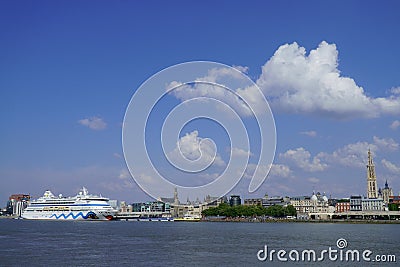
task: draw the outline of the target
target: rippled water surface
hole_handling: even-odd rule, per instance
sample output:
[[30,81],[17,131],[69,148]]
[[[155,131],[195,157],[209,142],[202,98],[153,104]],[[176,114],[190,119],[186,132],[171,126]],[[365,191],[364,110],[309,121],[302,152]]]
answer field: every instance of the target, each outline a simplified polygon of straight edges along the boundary
[[[35,221],[0,219],[0,266],[48,266],[52,265],[65,266],[229,266],[294,266],[395,266],[400,262],[400,224],[337,224],[315,223],[266,223],[182,222],[136,222],[114,221],[110,222],[76,221]],[[288,253],[292,250],[316,250],[318,258],[320,251],[330,248],[338,249],[336,242],[340,238],[347,240],[347,247],[341,250],[357,249],[361,252],[367,249],[373,252],[371,258],[378,254],[395,255],[397,263],[361,262],[331,261],[326,254],[323,262],[293,262],[289,258],[287,262],[281,262],[274,256],[273,260],[259,261],[256,254],[267,245],[269,250],[284,250]]]

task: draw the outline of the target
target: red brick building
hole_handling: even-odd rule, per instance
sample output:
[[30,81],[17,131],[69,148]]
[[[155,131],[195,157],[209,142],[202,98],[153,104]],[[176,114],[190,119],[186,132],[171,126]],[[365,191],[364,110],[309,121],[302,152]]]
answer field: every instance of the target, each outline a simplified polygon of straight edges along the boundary
[[350,211],[350,202],[338,202],[335,207],[336,214],[337,213],[338,213]]

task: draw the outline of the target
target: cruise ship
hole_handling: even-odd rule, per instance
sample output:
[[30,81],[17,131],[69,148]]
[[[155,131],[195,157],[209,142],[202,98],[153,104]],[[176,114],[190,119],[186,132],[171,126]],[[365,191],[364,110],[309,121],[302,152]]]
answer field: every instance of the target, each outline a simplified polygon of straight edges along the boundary
[[101,196],[93,195],[89,194],[87,189],[83,187],[75,197],[64,197],[60,195],[57,197],[53,195],[51,191],[47,190],[43,196],[31,202],[29,206],[22,212],[21,216],[23,219],[42,220],[111,220],[115,218],[117,211],[112,208],[109,203],[109,199]]

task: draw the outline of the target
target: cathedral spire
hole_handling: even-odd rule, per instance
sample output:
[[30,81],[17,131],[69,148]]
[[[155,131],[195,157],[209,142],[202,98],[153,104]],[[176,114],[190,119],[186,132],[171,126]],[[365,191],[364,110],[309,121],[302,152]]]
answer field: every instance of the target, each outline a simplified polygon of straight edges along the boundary
[[178,205],[179,203],[178,192],[176,187],[175,186],[174,193],[174,205]]
[[375,171],[375,167],[373,161],[371,150],[369,148],[368,152],[368,156],[367,173],[367,197],[370,198],[377,198],[378,196],[378,191],[376,177]]

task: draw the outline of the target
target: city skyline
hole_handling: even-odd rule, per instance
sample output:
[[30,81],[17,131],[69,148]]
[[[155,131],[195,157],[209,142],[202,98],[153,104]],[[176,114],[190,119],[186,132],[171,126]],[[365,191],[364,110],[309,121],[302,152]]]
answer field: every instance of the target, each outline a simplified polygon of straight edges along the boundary
[[[304,195],[315,189],[343,197],[366,192],[367,150],[371,149],[374,158],[378,187],[383,187],[386,179],[398,196],[400,189],[400,83],[398,72],[400,52],[395,46],[400,40],[397,30],[400,20],[396,12],[400,6],[396,1],[378,2],[340,1],[334,6],[316,1],[292,4],[290,9],[278,2],[239,4],[224,2],[186,5],[180,2],[158,3],[156,8],[150,3],[95,3],[48,2],[2,3],[0,11],[1,62],[0,97],[2,101],[0,119],[4,125],[1,132],[0,176],[3,182],[0,192],[0,202],[5,203],[11,194],[28,193],[34,198],[41,196],[46,189],[65,195],[74,195],[83,185],[94,193],[130,202],[151,200],[131,178],[124,161],[121,141],[122,127],[125,111],[132,96],[142,83],[156,73],[172,65],[195,60],[206,60],[224,63],[246,73],[261,89],[270,105],[276,123],[277,147],[270,175],[253,195],[248,193],[249,178],[255,167],[251,160],[244,178],[229,194],[238,194],[246,198],[255,198],[265,195]],[[208,181],[220,173],[226,164],[231,150],[240,156],[241,150],[229,149],[224,132],[206,122],[188,124],[180,134],[180,143],[190,150],[205,138],[212,138],[218,147],[215,165],[192,183]],[[194,95],[183,91],[170,95],[165,104],[180,103]],[[177,182],[190,184],[184,176],[175,176]],[[248,152],[257,157],[258,150]],[[158,151],[156,147],[150,147],[150,151]],[[162,118],[156,116],[155,123]]]
[[[388,189],[392,190],[392,188],[388,187],[388,183],[386,179],[385,183],[385,187],[377,185],[376,181],[373,159],[372,154],[370,150],[368,150],[368,165],[366,166],[367,180],[366,178],[367,183],[366,190],[364,193],[355,194],[351,196],[339,197],[333,196],[325,191],[321,191],[321,192],[317,189],[313,188],[312,194],[306,194],[301,197],[306,196],[317,195],[326,196],[328,200],[332,200],[349,199],[354,196],[369,199],[385,198],[380,191],[383,189]],[[159,196],[151,201],[160,201],[168,203],[174,203],[189,204],[198,203],[208,203],[207,199],[211,199],[211,203],[212,202],[219,199],[236,196],[240,198],[240,195],[231,194],[227,194],[221,197],[216,197],[209,195],[204,196],[203,200],[198,198],[195,200],[188,197],[186,198],[186,202],[179,200],[177,188],[174,189],[173,197],[171,198],[167,196]],[[301,196],[296,194],[292,195],[270,195],[265,191],[264,195],[256,199],[266,198],[267,199],[271,197],[274,198],[295,198]],[[15,196],[21,196],[31,198],[29,194],[14,194],[9,197],[12,198]],[[371,188],[370,183],[370,178],[375,178],[375,183],[374,188]],[[125,203],[126,201],[122,199],[115,199],[111,201],[120,201]],[[376,191],[375,195],[371,195],[371,190]],[[396,196],[392,193],[388,195],[387,194],[387,198],[391,196]],[[243,201],[250,200],[255,200],[250,198],[248,198]],[[144,203],[142,202],[135,202],[133,203]],[[175,198],[175,201],[170,200]]]

